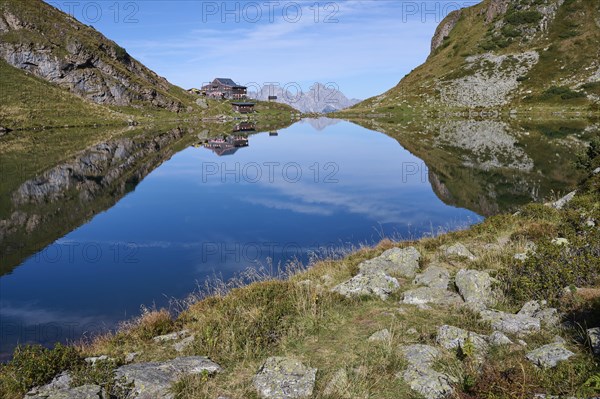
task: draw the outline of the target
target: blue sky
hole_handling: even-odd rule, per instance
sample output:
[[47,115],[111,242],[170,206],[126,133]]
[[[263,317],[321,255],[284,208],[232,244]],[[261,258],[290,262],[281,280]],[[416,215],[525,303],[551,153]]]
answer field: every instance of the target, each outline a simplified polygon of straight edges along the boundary
[[125,48],[131,55],[173,83],[185,88],[197,87],[215,77],[229,77],[241,84],[252,86],[275,82],[282,86],[297,84],[306,91],[313,82],[333,83],[349,97],[362,99],[379,94],[396,85],[401,78],[425,60],[429,52],[430,41],[436,27],[447,13],[458,8],[474,4],[478,1],[395,1],[391,0],[353,1],[248,1],[150,0],[128,1],[110,0],[102,1],[46,0],[51,4],[69,13],[82,22],[92,26]]

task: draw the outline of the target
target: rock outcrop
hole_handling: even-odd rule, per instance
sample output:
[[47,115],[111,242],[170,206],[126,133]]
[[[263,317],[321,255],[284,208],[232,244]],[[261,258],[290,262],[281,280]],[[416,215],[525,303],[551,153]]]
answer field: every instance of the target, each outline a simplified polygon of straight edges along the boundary
[[31,0],[24,2],[10,0],[3,3],[0,9],[0,20],[3,21],[0,31],[0,57],[11,65],[64,88],[97,104],[128,106],[144,104],[177,112],[184,109],[183,104],[168,92],[174,87],[165,79],[159,76],[134,59],[122,48],[92,28],[80,23],[73,18],[40,0]]
[[297,360],[283,357],[271,357],[266,360],[253,380],[254,386],[261,397],[268,399],[284,399],[307,398],[312,396],[315,383],[317,369],[308,367]]
[[398,280],[382,272],[372,272],[374,273],[359,274],[347,281],[338,285],[332,289],[333,292],[337,292],[347,297],[376,296],[383,300],[386,300],[390,294],[397,291],[400,287]]

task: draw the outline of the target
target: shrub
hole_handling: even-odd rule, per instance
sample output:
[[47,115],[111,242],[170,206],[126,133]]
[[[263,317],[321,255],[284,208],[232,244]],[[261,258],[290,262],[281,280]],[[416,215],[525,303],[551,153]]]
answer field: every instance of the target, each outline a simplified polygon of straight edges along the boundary
[[561,87],[553,86],[548,89],[542,94],[542,99],[549,99],[553,97],[558,96],[564,100],[586,97],[585,93],[572,90],[570,88],[562,86]]
[[541,13],[537,11],[531,10],[526,11],[516,11],[511,13],[506,16],[505,21],[510,24],[514,25],[533,24],[539,22],[543,18]]
[[74,347],[57,344],[53,349],[45,348],[39,345],[18,347],[14,350],[13,358],[8,364],[0,367],[0,392],[6,392],[6,394],[22,394],[33,387],[45,384],[51,381],[56,375],[65,370],[69,370],[84,362]]

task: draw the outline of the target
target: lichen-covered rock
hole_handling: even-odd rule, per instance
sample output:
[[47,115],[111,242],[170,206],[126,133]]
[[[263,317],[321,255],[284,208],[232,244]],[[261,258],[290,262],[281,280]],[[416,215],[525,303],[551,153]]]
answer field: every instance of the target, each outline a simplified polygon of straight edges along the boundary
[[162,342],[176,340],[186,336],[189,335],[189,330],[180,330],[182,331],[174,332],[172,333],[159,336],[153,337],[153,341],[158,342]]
[[348,297],[367,296],[376,296],[383,300],[387,299],[389,295],[398,290],[400,287],[399,281],[382,272],[365,273],[360,273],[349,280],[334,287],[332,291]]
[[445,248],[444,249],[444,255],[452,257],[450,256],[463,257],[472,260],[476,259],[475,255],[461,243],[457,243],[452,245]]
[[419,260],[421,256],[419,252],[414,247],[402,248],[394,248],[387,250],[378,257],[362,262],[359,266],[360,273],[365,273],[382,272],[388,274],[395,274],[403,277],[410,278],[414,277],[419,267]]
[[192,335],[185,338],[180,341],[173,344],[173,348],[178,352],[182,352],[189,346],[194,342],[195,337],[196,336]]
[[591,328],[587,330],[587,334],[589,342],[594,354],[598,356],[600,356],[600,327],[595,327],[597,328]]
[[400,348],[400,349],[409,365],[403,373],[398,373],[398,377],[402,378],[412,389],[428,399],[439,399],[449,395],[453,391],[450,377],[433,369],[432,366],[441,353],[437,348],[427,345],[419,344],[415,344]]
[[547,307],[547,301],[537,301],[533,300],[528,302],[524,304],[522,308],[517,314],[524,315],[539,319],[544,324],[549,327],[553,327],[559,324],[560,320],[560,316],[558,313],[557,309]]
[[479,313],[483,320],[490,322],[493,329],[504,333],[522,335],[528,334],[539,331],[541,327],[539,319],[525,315],[513,314],[492,310],[485,310]]
[[421,285],[433,288],[447,289],[450,279],[450,275],[447,269],[438,266],[432,265],[423,271],[423,273],[417,275],[413,281],[413,284],[417,285]]
[[104,397],[102,391],[102,387],[98,385],[89,384],[85,385],[71,388],[48,392],[48,394],[33,396],[26,396],[25,399],[101,399]]
[[447,349],[463,348],[468,339],[474,346],[474,347],[480,354],[486,351],[489,347],[486,336],[448,325],[444,325],[439,328],[437,334],[436,341],[439,345]]
[[388,329],[383,329],[372,334],[368,339],[368,341],[375,342],[388,342],[391,340],[392,336]]
[[402,376],[405,382],[409,385],[411,389],[418,393],[427,399],[441,399],[453,393],[452,382],[449,376],[429,368],[419,368],[409,366]]
[[206,357],[198,356],[192,356],[188,357],[181,357],[165,362],[152,362],[131,364],[119,367],[115,372],[116,379],[124,379],[128,383],[132,383],[133,387],[128,398],[135,399],[170,399],[174,397],[170,389],[172,384],[187,375],[200,374],[205,373],[212,374],[221,371],[221,367]]
[[419,344],[415,344],[402,347],[400,349],[409,365],[422,368],[427,367],[431,367],[436,359],[440,356],[441,353],[439,349],[429,345]]
[[431,303],[434,304],[459,305],[463,303],[461,297],[455,293],[445,289],[425,287],[420,287],[415,289],[404,292],[403,303],[415,305],[422,305]]
[[317,369],[307,367],[297,360],[283,357],[271,357],[266,360],[253,380],[254,386],[261,397],[269,399],[281,399],[306,398],[312,396],[315,383]]
[[545,204],[559,210],[563,209],[568,203],[572,201],[572,200],[575,196],[577,192],[573,191],[556,201],[551,203]]
[[489,335],[488,340],[489,344],[493,346],[497,346],[510,345],[514,343],[506,336],[506,335],[499,331],[494,331],[493,333]]
[[460,294],[466,303],[481,309],[494,304],[495,300],[492,288],[493,280],[487,272],[482,271],[461,269],[455,276],[455,284]]
[[540,347],[526,354],[526,358],[533,363],[543,368],[551,368],[556,366],[558,362],[566,360],[575,355],[574,353],[566,349],[563,343],[553,343]]

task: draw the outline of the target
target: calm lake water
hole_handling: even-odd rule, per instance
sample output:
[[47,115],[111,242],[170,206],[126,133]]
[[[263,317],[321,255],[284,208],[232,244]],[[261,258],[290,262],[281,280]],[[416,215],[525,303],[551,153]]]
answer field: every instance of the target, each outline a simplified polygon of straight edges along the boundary
[[50,344],[59,341],[79,339],[81,335],[112,327],[120,321],[139,314],[141,306],[167,306],[170,298],[183,298],[209,277],[219,275],[226,278],[252,265],[283,264],[295,257],[305,262],[312,251],[376,243],[384,237],[415,238],[442,229],[449,230],[479,222],[482,218],[470,211],[445,205],[433,192],[424,163],[387,136],[347,122],[322,119],[299,122],[275,134],[267,132],[249,135],[247,147],[229,148],[227,144],[212,143],[213,148],[191,146],[177,153],[153,171],[127,195],[111,207],[26,260],[9,274],[0,277],[1,353],[6,356],[17,342]]

